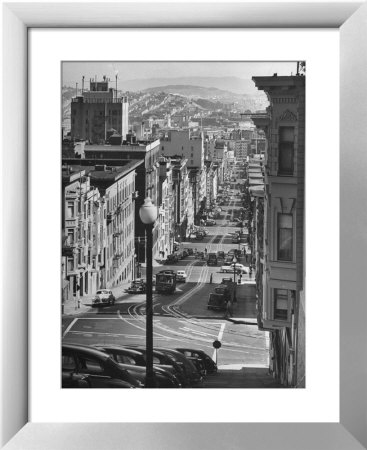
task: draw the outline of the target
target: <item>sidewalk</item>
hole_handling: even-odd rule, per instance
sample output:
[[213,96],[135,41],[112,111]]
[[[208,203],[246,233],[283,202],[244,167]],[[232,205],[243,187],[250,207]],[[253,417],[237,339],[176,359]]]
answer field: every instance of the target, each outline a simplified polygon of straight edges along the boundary
[[233,305],[233,312],[232,317],[226,319],[234,323],[252,325],[257,325],[257,319],[256,296],[256,283],[254,279],[250,280],[243,281],[239,286],[237,283],[236,294],[237,301]]
[[[92,303],[92,299],[96,294],[92,294],[80,297],[79,303],[76,299],[68,299],[64,304],[64,308],[63,315],[79,315],[88,312],[91,308]],[[121,297],[125,293],[124,289],[127,289],[130,285],[132,281],[125,281],[117,286],[111,288],[112,294],[117,298]]]
[[[96,295],[94,294],[87,295],[80,298],[79,302],[74,298],[66,300],[64,304],[64,308],[63,315],[79,315],[84,313],[89,312],[92,304],[92,298]],[[117,286],[109,288],[112,292],[116,299],[126,294],[125,291],[131,284],[131,280],[126,280]],[[162,260],[153,260],[153,267],[163,267]],[[145,278],[146,264],[143,262],[141,266],[142,270],[142,278]]]

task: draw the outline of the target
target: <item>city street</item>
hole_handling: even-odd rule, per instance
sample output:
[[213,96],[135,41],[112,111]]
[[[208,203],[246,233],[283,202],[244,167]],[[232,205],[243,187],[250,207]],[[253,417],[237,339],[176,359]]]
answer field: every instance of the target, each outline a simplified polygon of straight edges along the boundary
[[[234,316],[240,317],[238,322],[226,320],[224,311],[208,310],[207,303],[210,292],[214,292],[214,285],[220,283],[223,277],[233,277],[233,274],[221,273],[221,266],[207,266],[205,259],[197,259],[193,254],[171,265],[159,265],[153,268],[155,273],[163,269],[185,270],[187,277],[186,283],[178,283],[175,294],[153,294],[154,326],[154,347],[185,347],[203,350],[217,362],[220,372],[215,376],[207,377],[202,387],[278,387],[268,373],[269,343],[267,333],[258,330],[256,319],[256,305],[254,281],[254,275],[244,274],[242,278],[242,285],[238,287],[238,302],[234,304]],[[145,294],[132,295],[125,293],[117,297],[115,305],[97,309],[87,307],[74,316],[64,316],[62,333],[64,342],[91,344],[145,345]],[[182,242],[179,249],[191,248],[196,252],[216,253],[221,250],[226,253],[231,249],[242,249],[246,241],[242,238],[240,244],[232,244],[232,236],[237,228],[232,221],[235,211],[239,209],[240,201],[232,199],[228,206],[223,206],[220,218],[216,219],[216,225],[207,228],[208,234],[202,241]],[[222,346],[217,352],[212,345],[214,340],[219,340]],[[248,265],[242,256],[239,262]],[[244,313],[238,316],[239,311]],[[145,275],[143,267],[143,279]]]

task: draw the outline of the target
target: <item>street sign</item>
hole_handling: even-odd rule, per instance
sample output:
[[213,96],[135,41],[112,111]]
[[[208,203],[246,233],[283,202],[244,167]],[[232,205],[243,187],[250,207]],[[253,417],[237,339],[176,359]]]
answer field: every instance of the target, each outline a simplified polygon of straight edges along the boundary
[[221,346],[221,342],[217,340],[215,340],[212,345],[214,345],[212,346],[216,349],[219,349]]

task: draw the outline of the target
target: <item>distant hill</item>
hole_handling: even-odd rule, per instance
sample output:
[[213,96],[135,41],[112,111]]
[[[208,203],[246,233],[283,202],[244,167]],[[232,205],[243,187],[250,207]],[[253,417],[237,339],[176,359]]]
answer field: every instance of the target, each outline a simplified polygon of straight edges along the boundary
[[197,87],[214,88],[239,94],[255,95],[259,93],[253,81],[249,79],[244,79],[237,77],[200,77],[193,76],[189,77],[161,78],[153,78],[129,80],[121,82],[121,88],[125,91],[143,91],[150,88],[166,86],[181,86],[188,85]]
[[193,98],[211,99],[216,98],[223,100],[233,101],[239,97],[243,97],[241,95],[228,91],[223,90],[213,87],[208,87],[189,85],[174,85],[170,84],[172,85],[159,86],[148,88],[142,91],[148,93],[153,93],[164,92],[168,94],[175,94]]

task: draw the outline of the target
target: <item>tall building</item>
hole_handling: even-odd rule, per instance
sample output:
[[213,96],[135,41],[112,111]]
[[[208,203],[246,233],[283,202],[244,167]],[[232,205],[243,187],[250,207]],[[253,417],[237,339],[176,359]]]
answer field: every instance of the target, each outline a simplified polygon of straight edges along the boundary
[[84,91],[84,79],[81,94],[73,98],[71,104],[71,138],[84,140],[90,143],[98,144],[105,143],[111,135],[116,133],[120,135],[125,139],[128,132],[128,97],[118,97],[117,90],[109,87],[109,81],[105,76],[102,81],[90,80],[90,91]]
[[255,125],[265,131],[267,142],[265,157],[264,222],[264,260],[262,286],[262,296],[259,300],[262,314],[261,320],[263,327],[271,332],[270,346],[271,356],[271,369],[284,385],[300,387],[305,387],[305,338],[304,334],[305,308],[304,281],[305,281],[304,222],[305,217],[304,208],[305,136],[305,76],[274,76],[270,77],[253,77],[257,88],[266,92],[270,104],[266,113],[251,116]]
[[190,133],[190,130],[169,130],[165,136],[160,139],[160,152],[162,156],[169,157],[179,157],[187,159],[187,167],[190,172],[190,182],[192,187],[195,216],[198,214],[199,210],[205,208],[206,198],[206,171],[204,163],[204,140],[202,135],[193,137]]

